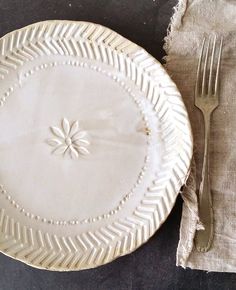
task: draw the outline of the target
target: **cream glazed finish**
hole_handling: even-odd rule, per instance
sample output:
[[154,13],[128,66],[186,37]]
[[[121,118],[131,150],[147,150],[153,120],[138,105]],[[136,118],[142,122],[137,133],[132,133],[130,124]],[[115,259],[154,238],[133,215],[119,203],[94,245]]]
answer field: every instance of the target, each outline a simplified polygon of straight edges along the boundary
[[107,263],[120,256],[130,253],[149,239],[165,220],[172,208],[180,188],[186,180],[192,154],[192,137],[188,117],[180,95],[175,85],[160,64],[144,50],[111,30],[100,25],[83,22],[59,21],[47,21],[34,24],[6,35],[0,41],[0,157],[1,161],[0,168],[0,250],[7,255],[38,268],[63,271],[92,268]]

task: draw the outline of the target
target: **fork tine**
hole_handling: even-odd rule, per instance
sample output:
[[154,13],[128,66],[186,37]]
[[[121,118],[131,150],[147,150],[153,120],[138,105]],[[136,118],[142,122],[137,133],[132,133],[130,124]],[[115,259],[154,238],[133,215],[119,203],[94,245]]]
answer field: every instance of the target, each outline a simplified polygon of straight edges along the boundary
[[201,66],[203,54],[205,42],[205,38],[204,37],[202,44],[200,55],[198,63],[197,74],[196,80],[195,91],[195,97],[197,97],[199,93],[199,89],[201,81],[200,78]]
[[215,82],[215,90],[214,94],[217,96],[218,96],[219,90],[219,75],[220,69],[221,59],[222,51],[223,41],[223,37],[221,37],[219,52],[218,60],[217,65],[216,77]]
[[203,96],[206,95],[206,73],[208,60],[209,50],[210,40],[208,40],[207,48],[205,57],[204,66],[203,72],[202,87],[202,94]]
[[212,81],[213,71],[214,57],[215,53],[216,41],[216,34],[213,41],[212,55],[211,53],[210,71],[209,75],[208,88],[208,95],[211,96],[212,92]]

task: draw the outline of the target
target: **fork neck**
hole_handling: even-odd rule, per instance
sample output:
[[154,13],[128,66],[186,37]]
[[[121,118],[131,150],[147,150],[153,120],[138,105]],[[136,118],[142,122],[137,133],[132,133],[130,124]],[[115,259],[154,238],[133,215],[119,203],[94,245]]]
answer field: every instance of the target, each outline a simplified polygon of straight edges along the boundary
[[209,163],[209,150],[210,132],[210,128],[211,114],[204,114],[204,125],[205,129],[204,144],[204,154],[203,165],[204,171],[208,171]]

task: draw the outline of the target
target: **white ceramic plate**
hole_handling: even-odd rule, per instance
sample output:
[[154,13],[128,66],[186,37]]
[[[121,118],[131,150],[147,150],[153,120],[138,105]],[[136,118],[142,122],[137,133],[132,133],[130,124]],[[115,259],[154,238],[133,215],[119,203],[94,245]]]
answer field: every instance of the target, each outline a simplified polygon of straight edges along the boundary
[[7,255],[39,268],[64,271],[91,268],[111,261],[117,257],[130,253],[149,239],[165,220],[172,208],[180,188],[184,183],[189,169],[192,152],[192,139],[188,117],[180,95],[175,85],[160,64],[143,49],[109,29],[92,23],[63,21],[48,21],[34,24],[6,35],[0,41],[0,185],[0,250]]

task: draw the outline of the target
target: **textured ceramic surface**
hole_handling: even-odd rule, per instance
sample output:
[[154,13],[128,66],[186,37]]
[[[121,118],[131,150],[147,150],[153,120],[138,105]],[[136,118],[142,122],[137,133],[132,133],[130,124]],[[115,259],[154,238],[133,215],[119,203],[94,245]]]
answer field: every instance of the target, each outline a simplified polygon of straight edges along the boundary
[[192,153],[192,139],[188,117],[180,95],[176,87],[160,64],[144,50],[111,30],[99,25],[83,22],[57,21],[45,21],[10,33],[0,39],[0,161],[0,250],[7,255],[39,268],[64,271],[91,268],[111,261],[117,257],[131,252],[148,240],[166,219],[174,204],[177,195],[187,176]]

